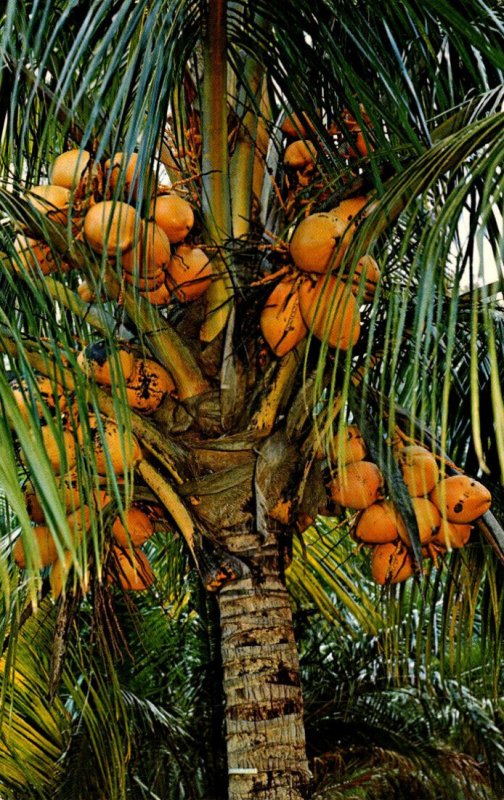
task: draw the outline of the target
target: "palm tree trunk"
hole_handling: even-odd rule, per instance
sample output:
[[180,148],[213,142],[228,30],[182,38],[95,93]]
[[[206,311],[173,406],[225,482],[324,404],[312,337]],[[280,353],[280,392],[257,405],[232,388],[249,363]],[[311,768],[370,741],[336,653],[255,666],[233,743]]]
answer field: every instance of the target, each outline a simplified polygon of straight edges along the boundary
[[229,781],[229,800],[302,800],[306,795],[309,773],[305,750],[305,738],[298,655],[294,637],[292,615],[288,594],[282,578],[281,558],[276,540],[264,542],[262,536],[247,529],[226,535],[226,548],[247,561],[251,568],[250,573],[223,588],[219,595],[221,623],[221,641],[226,703],[226,723]]

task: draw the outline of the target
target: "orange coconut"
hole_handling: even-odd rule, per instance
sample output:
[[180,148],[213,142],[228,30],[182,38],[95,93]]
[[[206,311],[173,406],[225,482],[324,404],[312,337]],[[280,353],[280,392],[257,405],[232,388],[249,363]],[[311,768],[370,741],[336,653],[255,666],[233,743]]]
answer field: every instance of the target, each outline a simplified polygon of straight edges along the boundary
[[346,245],[345,232],[347,225],[341,220],[332,214],[326,213],[315,213],[302,220],[295,230],[290,243],[290,255],[295,265],[303,271],[317,273],[324,273],[339,266],[343,257]]
[[144,298],[152,305],[158,307],[162,307],[169,304],[172,296],[170,290],[166,284],[162,284],[159,288],[145,291],[139,290],[140,296]]
[[77,288],[77,292],[82,302],[89,304],[94,303],[97,299],[97,295],[94,289],[93,290],[86,280],[80,282]]
[[140,277],[140,273],[135,274],[131,274],[128,272],[123,272],[123,276],[127,284],[136,286],[140,291],[147,292],[152,292],[161,287],[165,282],[165,271],[160,270],[151,277],[146,278]]
[[[41,429],[41,433],[44,449],[49,460],[52,470],[59,475],[66,469],[70,469],[76,464],[76,444],[72,433],[68,430],[56,430],[55,434],[48,425],[43,425]],[[26,454],[21,452],[21,459],[24,464],[27,464]]]
[[152,220],[141,225],[139,240],[137,245],[123,254],[121,258],[121,264],[124,271],[144,279],[152,277],[161,270],[165,270],[170,262],[171,256],[170,242],[164,230]]
[[423,447],[415,445],[400,448],[397,453],[398,462],[401,469],[404,481],[410,494],[415,497],[419,496],[426,495],[434,488],[439,478],[439,470],[436,458],[430,451]]
[[111,385],[114,373],[117,377],[118,370],[124,375],[125,381],[129,379],[134,371],[135,363],[135,356],[129,349],[120,346],[111,351],[112,344],[106,340],[101,340],[90,344],[78,355],[77,362],[86,375],[93,378],[100,385]]
[[172,394],[175,390],[175,384],[170,374],[162,366],[152,359],[138,359],[133,373],[127,383],[126,394],[130,407],[143,413],[151,413],[155,411],[168,393]]
[[32,187],[28,192],[27,196],[29,201],[33,208],[53,221],[65,224],[68,218],[68,209],[71,194],[68,189],[60,186],[50,185]]
[[459,524],[450,522],[442,518],[438,531],[432,539],[432,543],[439,545],[446,549],[456,549],[464,547],[469,540],[471,533],[473,527],[469,524]]
[[331,495],[334,501],[343,506],[358,509],[364,509],[381,498],[383,489],[383,477],[379,469],[374,463],[367,461],[359,461],[343,467],[329,485]]
[[480,517],[491,507],[491,492],[482,484],[466,475],[454,475],[439,481],[429,496],[432,501],[448,521],[458,523],[469,523]]
[[79,184],[84,172],[87,168],[91,159],[91,155],[87,150],[72,149],[61,154],[55,159],[50,168],[49,175],[52,184],[69,189],[75,188]]
[[[51,250],[50,246],[41,241],[18,234],[14,242],[14,248],[23,269],[34,270],[40,269],[44,275],[48,275],[59,270]],[[17,268],[17,263],[14,267]]]
[[354,295],[358,295],[361,283],[364,282],[364,288],[361,300],[363,302],[372,302],[375,294],[379,278],[381,273],[378,265],[374,258],[368,255],[363,255],[358,261],[353,272],[351,289]]
[[149,561],[147,557],[141,550],[137,549],[132,552],[129,550],[123,550],[115,546],[112,550],[112,563],[111,570],[108,577],[109,582],[118,583],[121,588],[127,591],[142,591],[149,587],[154,581],[155,577]]
[[346,350],[357,342],[360,332],[360,314],[359,309],[349,288],[335,276],[321,276],[314,285],[311,281],[304,281],[299,288],[300,308],[302,316],[306,324],[316,338],[327,341],[330,346]]
[[317,156],[317,152],[313,143],[301,140],[297,140],[288,145],[284,153],[283,162],[286,167],[297,170],[302,170],[315,163]]
[[344,465],[365,459],[367,453],[367,449],[358,426],[354,425],[349,425],[344,427],[343,431],[336,435],[330,444],[330,454],[332,462]]
[[402,582],[413,575],[413,563],[410,555],[406,547],[402,544],[387,543],[378,545],[373,548],[371,559],[371,571],[373,579],[378,585],[393,584]]
[[32,521],[38,524],[41,524],[45,522],[45,515],[42,506],[31,481],[28,481],[23,488],[23,495],[27,511],[29,516]]
[[54,412],[57,407],[60,413],[64,413],[67,407],[67,403],[63,388],[45,376],[37,375],[36,378],[37,389],[33,388],[33,394],[31,394],[25,381],[11,384],[13,397],[23,418],[26,423],[30,422],[32,413],[35,413],[39,420],[43,421],[45,419],[44,410],[48,409],[50,412]]
[[[441,522],[441,518],[438,510],[430,500],[420,497],[412,497],[411,500],[417,523],[420,541],[421,544],[426,544],[430,542],[437,532]],[[406,527],[399,529],[399,534],[402,540],[410,547],[411,543]]]
[[[31,529],[30,535],[34,544],[36,551],[34,567],[40,569],[48,566],[56,560],[58,554],[54,538],[48,526],[42,525],[37,525]],[[20,568],[26,568],[27,564],[26,554],[24,548],[22,537],[20,536],[16,541],[13,548],[13,556],[16,563]]]
[[175,194],[158,196],[151,204],[151,214],[153,214],[155,221],[164,231],[168,237],[170,243],[175,244],[183,241],[191,230],[194,224],[194,213],[191,204],[184,199]]
[[[90,418],[90,426],[93,439],[94,449],[97,471],[101,474],[107,474],[107,452],[110,459],[112,469],[118,476],[133,468],[142,458],[142,452],[136,437],[132,434],[126,436],[115,420],[108,418],[103,418],[103,438],[99,431],[96,419]],[[82,440],[82,430],[79,436]]]
[[90,247],[99,253],[106,253],[111,256],[115,256],[118,252],[122,253],[132,247],[135,237],[138,233],[140,222],[135,209],[126,203],[111,201],[105,201],[94,204],[87,212],[84,219],[84,236]]
[[147,514],[134,506],[124,512],[126,528],[119,515],[115,520],[112,526],[112,533],[117,543],[125,548],[132,546],[139,547],[145,543],[154,533],[154,526]]
[[108,183],[112,193],[119,182],[120,183],[126,196],[130,196],[134,201],[137,197],[138,187],[138,170],[137,166],[138,160],[138,154],[134,153],[128,157],[125,153],[118,152],[110,159],[105,162],[105,170],[107,174]]
[[315,127],[313,123],[304,111],[301,117],[296,114],[288,114],[281,125],[281,131],[287,138],[298,139],[301,137],[304,139],[308,138],[314,131]]
[[212,277],[212,266],[206,253],[200,248],[180,245],[176,250],[168,265],[167,272],[167,285],[181,302],[195,300],[207,291],[211,283]]
[[49,580],[52,596],[54,600],[57,600],[62,593],[67,581],[68,576],[71,568],[72,567],[73,557],[70,551],[65,551],[63,559],[58,559],[53,563],[49,572]]
[[359,215],[368,202],[369,198],[366,196],[357,196],[343,200],[335,207],[329,213],[339,219],[347,225]]
[[267,300],[260,317],[260,327],[266,341],[277,356],[281,357],[292,350],[304,337],[307,333],[307,328],[302,318],[299,306],[299,297],[296,287],[296,280],[288,277],[283,279],[273,290]]
[[381,544],[394,541],[399,538],[399,530],[406,531],[402,517],[398,513],[392,502],[386,500],[371,505],[363,511],[356,528],[356,536],[362,541],[369,544]]

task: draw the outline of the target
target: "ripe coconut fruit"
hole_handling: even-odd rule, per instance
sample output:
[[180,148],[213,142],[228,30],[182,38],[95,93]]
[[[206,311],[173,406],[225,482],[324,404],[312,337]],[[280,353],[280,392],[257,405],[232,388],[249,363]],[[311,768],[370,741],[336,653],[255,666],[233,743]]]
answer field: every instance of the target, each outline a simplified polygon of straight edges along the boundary
[[138,187],[138,154],[134,153],[128,157],[125,153],[119,152],[105,162],[105,169],[109,186],[113,193],[116,187],[120,182],[126,196],[130,196],[135,201],[137,197]]
[[140,228],[140,221],[134,208],[126,203],[113,201],[105,201],[94,204],[87,212],[84,219],[84,237],[92,249],[99,253],[105,253],[114,256],[130,249]]
[[322,274],[339,266],[343,257],[349,238],[345,233],[347,225],[332,213],[314,213],[302,220],[295,230],[290,243],[290,255],[297,268],[303,271]]
[[125,548],[142,546],[154,533],[154,527],[150,517],[140,509],[133,506],[124,512],[125,526],[119,515],[115,520],[112,526],[112,533],[117,543]]
[[397,457],[404,481],[411,496],[416,497],[428,494],[434,487],[438,481],[439,477],[439,470],[436,458],[430,451],[423,447],[415,445],[400,448],[397,452]]
[[355,196],[342,201],[335,207],[329,213],[339,219],[347,225],[360,215],[363,209],[367,205],[369,198],[366,196]]
[[158,307],[166,306],[171,302],[172,296],[167,284],[162,284],[159,288],[145,291],[139,291],[140,296],[144,298],[152,305]]
[[441,518],[441,522],[437,532],[431,542],[445,549],[458,549],[464,547],[470,539],[472,528],[471,524],[463,524],[453,523]]
[[114,373],[116,377],[119,369],[127,382],[131,376],[135,366],[135,356],[130,350],[122,346],[112,349],[111,343],[106,340],[101,340],[90,344],[78,355],[77,362],[82,370],[88,377],[92,377],[100,385],[111,385]]
[[311,281],[304,281],[299,287],[300,311],[306,324],[316,338],[327,341],[328,345],[344,351],[357,343],[360,333],[360,312],[350,289],[335,276],[321,276],[314,285]]
[[340,470],[335,478],[330,482],[329,487],[333,500],[342,506],[357,509],[364,509],[381,499],[383,491],[383,477],[380,470],[373,462],[365,461],[359,461],[347,465]]
[[151,214],[153,214],[155,222],[164,230],[171,244],[176,244],[183,241],[191,230],[194,224],[194,214],[192,206],[189,202],[175,194],[162,195],[153,200],[151,206]]
[[413,575],[413,563],[407,548],[402,544],[387,543],[378,545],[373,548],[371,559],[371,571],[373,579],[378,585],[393,584],[402,582]]
[[381,273],[377,262],[370,255],[364,255],[358,261],[353,272],[351,288],[354,295],[359,295],[360,287],[364,281],[364,288],[361,300],[363,302],[372,302],[374,297]]
[[[56,429],[55,433],[48,424],[41,426],[41,434],[44,449],[49,460],[50,465],[54,473],[58,475],[73,467],[76,462],[76,446],[73,434],[68,430],[62,430]],[[22,452],[20,457],[22,462],[26,465],[27,463],[26,455]]]
[[281,280],[269,296],[261,313],[260,322],[261,331],[266,341],[277,357],[281,357],[291,351],[307,334],[307,328],[301,315],[299,296],[297,290],[297,281],[290,276]]
[[484,514],[491,507],[491,492],[482,484],[466,475],[454,475],[439,481],[430,494],[430,498],[440,511],[442,516],[450,522],[459,523],[470,523]]
[[60,186],[50,185],[32,187],[27,193],[27,197],[33,208],[53,221],[66,225],[68,218],[68,210],[71,194],[69,189]]
[[330,445],[330,453],[331,463],[337,463],[343,466],[352,463],[365,459],[367,452],[366,446],[359,428],[355,425],[348,425],[340,432],[335,436]]
[[[420,541],[422,545],[430,542],[437,532],[441,522],[441,518],[438,510],[434,504],[426,498],[413,496],[411,500],[417,523]],[[399,529],[399,534],[404,543],[411,547],[411,542],[406,526]]]
[[315,163],[317,156],[317,152],[313,143],[301,140],[297,140],[288,145],[284,153],[283,162],[286,167],[297,170],[302,170]]
[[145,414],[152,413],[159,407],[167,393],[173,394],[175,390],[175,384],[170,374],[162,366],[152,359],[137,359],[134,371],[127,382],[126,394],[130,407]]
[[[53,563],[58,558],[58,553],[54,537],[49,527],[44,525],[37,525],[31,529],[30,535],[33,537],[34,544],[38,552],[35,566],[39,569],[46,567]],[[81,540],[83,531],[89,527],[91,519],[90,513],[88,508],[84,506],[80,509],[67,517],[67,521],[71,532],[72,541],[77,545]],[[13,557],[19,567],[25,568],[27,563],[22,537],[19,537],[16,542],[13,548]]]
[[66,584],[69,573],[72,566],[73,557],[70,551],[65,551],[63,559],[58,559],[53,563],[49,572],[49,580],[52,596],[54,600],[57,600],[63,591]]
[[[14,249],[17,255],[22,268],[29,270],[41,270],[44,276],[56,272],[58,267],[51,250],[50,246],[41,241],[18,234],[14,242]],[[13,266],[17,269],[17,265],[15,261]]]
[[91,155],[87,150],[72,149],[61,154],[55,159],[50,168],[49,175],[52,184],[63,187],[67,189],[72,189],[78,186],[86,169],[88,168],[91,159]]
[[[90,415],[89,424],[93,447],[93,452],[98,473],[103,475],[107,474],[107,466],[109,458],[111,467],[115,474],[120,475],[133,468],[142,458],[142,451],[136,438],[131,432],[128,436],[120,428],[116,421],[110,418],[103,418],[103,437],[100,432],[95,415]],[[83,444],[85,437],[83,429],[81,425],[77,430],[77,436],[79,443]]]
[[57,408],[62,415],[67,407],[67,401],[62,387],[43,375],[36,375],[36,381],[37,388],[31,393],[24,379],[20,384],[15,382],[11,384],[13,397],[25,422],[29,424],[31,420],[33,411],[40,421],[45,421],[44,410],[48,410],[52,414]]
[[152,277],[142,278],[139,273],[134,274],[124,271],[123,275],[125,282],[136,287],[143,292],[150,292],[160,288],[165,283],[165,272],[162,270],[158,270]]
[[281,131],[287,138],[297,139],[301,138],[306,139],[314,132],[315,128],[313,123],[304,111],[300,118],[297,114],[288,114],[281,125]]
[[399,530],[405,531],[405,526],[402,518],[391,501],[385,500],[371,505],[365,509],[359,519],[355,532],[358,539],[368,544],[381,544],[394,541],[399,538]]
[[146,555],[139,549],[132,550],[123,550],[118,547],[113,547],[111,555],[111,566],[107,581],[117,583],[123,590],[130,591],[142,591],[148,588],[154,581],[155,577],[148,559]]
[[176,250],[167,267],[167,286],[176,296],[180,302],[186,302],[194,300],[203,295],[210,286],[212,279],[212,266],[206,253],[200,248],[180,245]]
[[165,270],[170,262],[171,256],[170,242],[164,230],[152,220],[141,225],[139,241],[137,245],[122,255],[121,264],[124,271],[143,279],[151,278],[160,271]]

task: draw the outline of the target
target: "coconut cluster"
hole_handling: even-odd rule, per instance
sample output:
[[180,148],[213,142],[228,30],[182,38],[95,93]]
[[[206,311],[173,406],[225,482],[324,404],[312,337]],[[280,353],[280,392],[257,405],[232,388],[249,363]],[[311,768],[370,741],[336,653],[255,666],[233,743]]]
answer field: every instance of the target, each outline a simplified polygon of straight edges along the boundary
[[[160,186],[147,200],[148,218],[141,217],[138,210],[145,203],[139,185],[139,163],[137,154],[117,153],[102,165],[96,162],[90,152],[74,149],[59,155],[49,168],[50,185],[30,187],[26,195],[32,207],[52,221],[63,226],[71,225],[74,236],[86,242],[95,253],[104,256],[125,283],[133,286],[154,306],[167,306],[175,296],[181,303],[195,300],[206,292],[212,280],[211,261],[202,248],[185,242],[194,225],[194,211],[190,202],[176,193]],[[71,267],[43,241],[19,233],[14,242],[15,268],[29,272],[33,276],[48,275]],[[92,287],[84,280],[78,289],[80,297],[86,302],[93,302],[96,298]]]
[[[91,439],[92,453],[83,455],[93,459],[98,477],[98,487],[107,483],[107,472],[111,467],[119,484],[125,474],[142,460],[142,451],[134,433],[125,438],[118,424],[114,419],[89,412],[86,419],[80,418],[71,394],[65,392],[63,387],[39,374],[35,380],[35,389],[30,392],[26,383],[15,384],[13,393],[19,413],[27,424],[35,424],[39,431],[52,469],[74,547],[79,545],[85,531],[89,530],[93,518],[113,508],[112,499],[104,488],[96,488],[84,495],[81,475],[76,465],[78,448]],[[111,547],[107,565],[107,579],[127,590],[143,590],[155,580],[147,557],[140,549],[155,531],[152,518],[134,503],[122,515],[113,517],[110,537]],[[36,546],[33,567],[40,569],[48,568],[52,594],[56,599],[65,585],[72,562],[72,555],[69,551],[59,552],[33,481],[26,481],[23,491],[27,512],[33,524],[31,535]],[[150,413],[173,386],[170,375],[150,359],[137,359],[124,349],[120,349],[116,364],[127,376],[132,406],[144,413]],[[105,386],[110,385],[114,367],[110,356],[104,359],[101,342],[87,348],[79,357],[84,371]],[[19,568],[26,568],[27,560],[23,540],[20,536],[13,545],[13,557]],[[20,459],[27,464],[27,455],[21,447]],[[88,579],[81,580],[82,591],[87,591]],[[58,429],[50,424],[58,420]]]
[[[342,439],[337,436],[333,446],[339,461],[339,468],[330,481],[329,488],[333,501],[340,506],[360,511],[354,531],[356,541],[372,547],[371,570],[373,578],[378,584],[397,583],[405,580],[415,573],[409,534],[400,512],[386,495],[383,476],[378,466],[368,459],[366,446],[357,426],[346,426]],[[444,476],[442,462],[424,446],[410,445],[397,449],[395,455],[410,497],[417,524],[423,557],[435,559],[445,551],[463,547],[469,540],[472,528],[471,524],[490,508],[491,494],[481,483],[463,474]]]
[[[311,331],[314,337],[344,351],[355,345],[359,339],[361,325],[360,308],[363,304],[372,302],[380,275],[378,264],[368,253],[345,264],[344,260],[351,241],[370,204],[370,198],[365,195],[357,195],[346,199],[330,210],[307,214],[296,227],[289,242],[289,258],[292,265],[292,271],[277,284],[265,302],[260,319],[262,335],[277,357],[282,357],[289,352]],[[311,140],[316,134],[316,126],[305,113],[301,118],[294,115],[286,118],[280,130],[289,141],[284,152],[284,165],[287,184],[294,171],[296,177],[296,186],[301,187],[306,199],[317,190],[316,165],[316,148]],[[348,130],[358,128],[355,119],[345,111],[343,121]],[[339,130],[333,127],[331,134]]]

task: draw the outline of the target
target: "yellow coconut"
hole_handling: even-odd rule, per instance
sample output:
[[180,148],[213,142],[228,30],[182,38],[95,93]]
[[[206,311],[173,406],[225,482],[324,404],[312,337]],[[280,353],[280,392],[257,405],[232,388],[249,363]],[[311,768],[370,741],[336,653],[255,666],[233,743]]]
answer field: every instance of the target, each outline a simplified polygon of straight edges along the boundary
[[127,347],[119,346],[111,351],[112,344],[106,340],[102,340],[89,344],[79,355],[77,361],[83,372],[89,377],[93,377],[98,384],[105,385],[111,385],[113,378],[120,371],[127,382],[133,373],[135,366],[135,356]]
[[54,600],[57,600],[62,593],[66,584],[71,567],[72,567],[73,557],[71,551],[65,551],[63,559],[57,559],[52,565],[49,574],[49,581],[51,589],[51,593]]
[[398,513],[392,502],[385,500],[385,501],[374,503],[364,510],[360,518],[355,531],[357,538],[368,544],[381,544],[394,541],[399,538],[399,530],[405,532],[405,526],[402,518]]
[[321,276],[314,285],[311,281],[304,281],[299,288],[300,308],[302,316],[306,324],[316,338],[327,341],[329,346],[345,350],[356,344],[360,334],[360,312],[350,289],[335,276]]
[[53,221],[59,223],[66,224],[68,217],[68,210],[71,194],[68,189],[60,186],[50,185],[32,187],[27,193],[27,197],[33,208]]
[[138,359],[133,373],[128,381],[126,391],[128,402],[131,408],[146,414],[154,412],[162,402],[167,393],[173,394],[175,390],[175,384],[170,374],[162,366],[152,359]]
[[372,302],[374,297],[380,276],[380,270],[376,261],[370,255],[365,255],[360,258],[355,267],[352,278],[352,291],[355,296],[359,294],[361,284],[364,282],[364,290],[361,298],[361,302]]
[[104,201],[95,204],[87,212],[84,219],[84,236],[90,247],[99,253],[106,253],[110,256],[114,256],[131,248],[140,228],[140,221],[134,208],[126,203],[111,201]]
[[165,232],[171,244],[176,244],[183,241],[191,230],[194,224],[194,214],[192,206],[189,202],[175,194],[158,196],[151,204],[151,214],[153,214],[155,221]]
[[[61,430],[57,428],[55,433],[48,425],[44,425],[41,429],[41,434],[44,448],[50,463],[52,470],[58,475],[74,466],[76,462],[76,444],[72,433],[68,430]],[[26,454],[21,452],[21,459],[24,464],[27,464]]]
[[112,548],[111,563],[111,570],[108,575],[109,582],[117,583],[123,590],[130,591],[142,591],[148,588],[154,582],[155,578],[149,561],[147,557],[141,550],[137,549],[132,552],[129,550],[123,550],[118,547]]
[[431,493],[430,498],[440,511],[443,517],[451,522],[460,523],[470,523],[484,514],[491,507],[491,492],[482,484],[466,475],[454,475],[439,481]]
[[23,488],[23,495],[27,511],[31,521],[40,524],[45,523],[45,515],[42,506],[31,481],[28,481]]
[[363,460],[367,454],[367,449],[358,426],[354,425],[349,425],[344,428],[342,432],[338,433],[331,442],[329,450],[331,463],[338,464],[343,466],[347,464]]
[[128,157],[126,153],[115,153],[112,159],[108,159],[105,163],[105,169],[109,186],[113,193],[116,186],[120,183],[126,196],[136,200],[138,189],[138,154],[134,153]]
[[176,250],[168,265],[167,272],[167,285],[181,302],[186,302],[194,300],[204,294],[211,285],[212,277],[212,267],[208,255],[200,248],[180,245]]
[[301,138],[306,139],[314,132],[315,128],[313,123],[304,111],[301,117],[296,114],[290,114],[286,116],[281,126],[282,133],[288,138],[297,139]]
[[[98,473],[105,475],[107,471],[108,459],[115,474],[120,475],[133,468],[142,458],[142,452],[136,437],[131,433],[128,437],[120,428],[116,421],[110,418],[103,418],[102,422],[103,428],[103,434],[99,431],[98,423],[94,415],[90,415],[89,422],[90,431],[93,444],[93,451]],[[82,426],[78,427],[77,434],[78,441],[82,444],[85,438]]]
[[376,545],[373,549],[371,559],[371,571],[373,579],[378,585],[393,584],[404,581],[413,575],[413,563],[407,548],[403,544],[385,543],[387,544]]
[[398,462],[402,472],[403,479],[407,487],[410,494],[415,497],[419,496],[426,495],[434,488],[439,478],[439,470],[436,458],[430,451],[423,447],[415,445],[411,445],[400,449],[397,453]]
[[347,225],[359,215],[368,202],[369,198],[366,196],[356,196],[343,200],[335,207],[329,213],[339,219]]
[[459,524],[450,522],[442,518],[438,531],[432,539],[432,543],[436,544],[446,549],[458,549],[464,547],[470,539],[472,528],[471,524]]
[[126,527],[119,516],[115,520],[112,526],[112,533],[117,543],[126,549],[131,546],[138,547],[142,546],[154,533],[154,527],[152,522],[148,516],[140,508],[132,507],[124,512]]
[[[434,504],[428,499],[420,497],[412,497],[411,500],[417,523],[420,541],[421,544],[426,544],[430,542],[438,531],[441,522],[441,518],[438,510]],[[399,529],[399,534],[402,540],[410,547],[411,543],[406,527]]]
[[45,419],[44,410],[48,410],[53,413],[57,408],[62,415],[67,407],[67,403],[63,388],[45,376],[37,375],[36,378],[37,390],[33,390],[32,396],[25,381],[11,384],[12,388],[13,397],[23,418],[26,423],[30,422],[32,412],[42,421]]
[[21,264],[22,268],[29,271],[40,269],[44,275],[48,275],[57,271],[58,267],[57,263],[52,253],[50,246],[41,241],[18,234],[14,242],[14,248]]
[[49,175],[52,184],[63,187],[67,189],[71,189],[78,186],[85,171],[88,167],[92,155],[87,150],[72,149],[61,154],[55,159],[50,168]]
[[166,284],[162,284],[159,288],[153,290],[139,291],[140,296],[144,298],[152,305],[158,307],[162,307],[168,305],[171,301],[172,296],[170,290]]
[[302,220],[295,230],[290,243],[290,255],[297,268],[303,271],[321,274],[338,267],[343,257],[347,244],[347,237],[345,237],[346,225],[342,220],[332,214],[326,213],[315,213]]
[[267,300],[261,313],[260,322],[261,331],[267,343],[278,357],[282,357],[293,349],[307,335],[307,328],[301,315],[299,304],[299,297],[296,286],[296,280],[289,277],[283,279],[273,290]]
[[[54,538],[49,527],[42,525],[37,525],[31,529],[30,535],[36,550],[34,568],[41,569],[50,565],[57,559],[57,550]],[[22,537],[19,537],[13,547],[13,556],[16,563],[20,568],[26,568],[27,564],[26,554],[23,543]]]
[[288,145],[285,151],[283,160],[286,167],[297,170],[302,170],[315,163],[317,156],[317,152],[313,142],[298,140]]
[[141,225],[138,244],[123,254],[121,258],[121,264],[124,271],[144,279],[151,278],[160,271],[167,268],[171,258],[170,242],[167,235],[161,227],[152,220]]
[[367,461],[359,461],[343,467],[329,485],[330,492],[334,501],[343,506],[358,509],[364,509],[381,499],[383,491],[383,477],[379,469],[374,463]]
[[165,282],[165,271],[160,270],[150,278],[144,278],[140,277],[141,273],[131,274],[127,272],[123,272],[123,276],[126,283],[136,286],[140,291],[147,292],[151,292],[160,288]]

